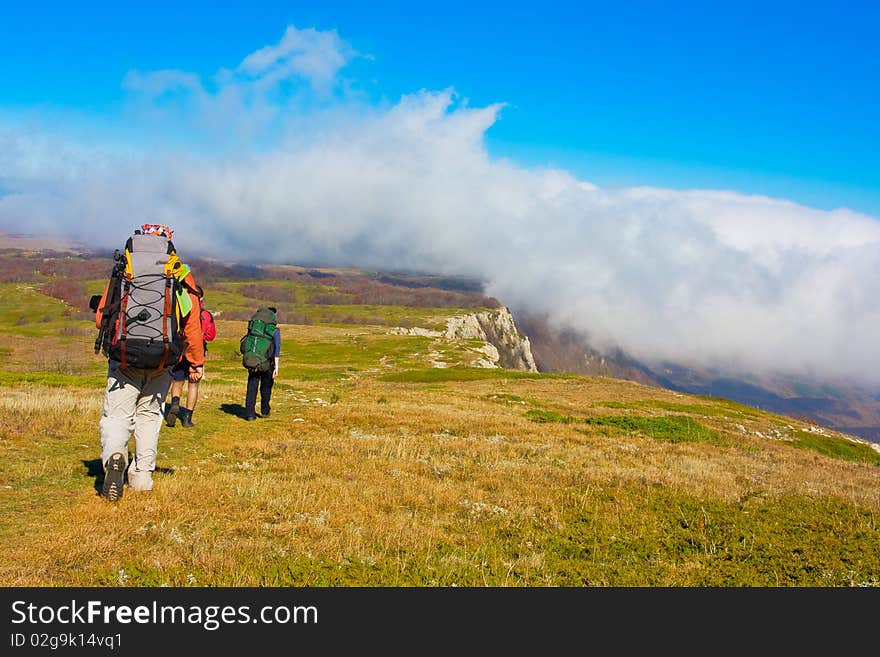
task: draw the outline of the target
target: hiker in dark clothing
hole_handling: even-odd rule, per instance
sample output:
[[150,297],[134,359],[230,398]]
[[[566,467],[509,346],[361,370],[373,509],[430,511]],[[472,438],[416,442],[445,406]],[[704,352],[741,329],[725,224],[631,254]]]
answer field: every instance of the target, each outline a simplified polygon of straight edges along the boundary
[[[256,420],[256,401],[258,388],[260,395],[261,408],[260,417],[268,417],[270,413],[270,402],[274,381],[278,374],[281,349],[281,342],[280,329],[276,327],[273,336],[273,351],[271,358],[274,365],[265,371],[248,370],[248,375],[245,408],[245,420],[250,421]],[[277,314],[277,308],[269,307],[270,311]]]

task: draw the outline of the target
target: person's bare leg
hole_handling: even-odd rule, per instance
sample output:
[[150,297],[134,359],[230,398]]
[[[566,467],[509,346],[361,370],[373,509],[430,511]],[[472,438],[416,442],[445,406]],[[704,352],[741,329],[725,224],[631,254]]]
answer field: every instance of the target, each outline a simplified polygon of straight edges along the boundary
[[199,382],[189,382],[188,385],[186,406],[189,411],[193,411],[195,407],[196,403],[198,399],[199,387]]
[[185,407],[182,411],[181,418],[181,426],[188,427],[193,426],[192,419],[192,415],[198,398],[199,386],[199,382],[195,382],[189,381],[187,385],[187,398]]

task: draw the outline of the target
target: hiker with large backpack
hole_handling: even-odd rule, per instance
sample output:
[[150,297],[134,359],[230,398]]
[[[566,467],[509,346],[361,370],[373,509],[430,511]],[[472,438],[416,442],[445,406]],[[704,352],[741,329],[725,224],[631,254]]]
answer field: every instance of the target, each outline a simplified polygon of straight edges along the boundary
[[[156,224],[145,224],[126,241],[124,253],[116,252],[114,267],[103,295],[92,297],[90,305],[96,313],[97,336],[94,353],[103,353],[108,359],[108,372],[100,428],[104,478],[101,494],[112,502],[122,498],[126,470],[130,490],[152,491],[163,405],[171,383],[171,369],[183,355],[188,362],[188,381],[195,383],[202,378],[205,357],[199,322],[195,280],[187,265],[180,260],[173,245],[171,228]],[[129,464],[128,444],[133,431],[135,444],[134,456]]]
[[[172,380],[170,392],[171,398],[170,402],[167,406],[166,423],[168,427],[174,427],[178,418],[182,427],[193,427],[192,417],[199,394],[200,381],[188,381],[188,375],[191,365],[187,359],[185,353],[171,371]],[[202,287],[197,285],[196,292],[199,302],[199,313],[201,333],[205,356],[207,357],[207,344],[216,338],[216,327],[212,313],[204,307],[204,291]],[[184,383],[188,384],[185,403],[181,405],[180,400],[183,389]]]
[[280,330],[277,325],[277,307],[268,307],[258,309],[248,322],[247,332],[240,341],[240,351],[242,355],[242,365],[248,372],[245,406],[245,420],[250,421],[257,419],[256,408],[257,391],[259,387],[261,410],[261,417],[269,416],[271,408],[270,402],[274,381],[278,374],[281,349]]

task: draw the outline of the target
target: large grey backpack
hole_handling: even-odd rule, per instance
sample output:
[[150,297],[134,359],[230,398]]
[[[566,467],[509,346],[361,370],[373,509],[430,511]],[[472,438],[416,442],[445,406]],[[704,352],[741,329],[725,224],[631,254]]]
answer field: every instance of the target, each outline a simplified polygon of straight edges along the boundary
[[180,285],[174,273],[181,265],[170,238],[160,234],[145,234],[137,231],[127,240],[124,256],[121,256],[117,283],[119,299],[118,311],[108,352],[109,357],[122,363],[123,367],[150,369],[160,369],[174,365],[181,355],[179,297]]

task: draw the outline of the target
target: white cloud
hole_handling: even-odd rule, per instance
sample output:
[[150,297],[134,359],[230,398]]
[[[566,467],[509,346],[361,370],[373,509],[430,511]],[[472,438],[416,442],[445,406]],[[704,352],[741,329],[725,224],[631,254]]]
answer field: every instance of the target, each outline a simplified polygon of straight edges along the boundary
[[[173,225],[181,254],[196,252],[235,260],[337,264],[483,276],[490,292],[509,305],[548,313],[555,322],[587,331],[600,346],[618,345],[639,358],[850,380],[875,384],[880,382],[880,356],[875,348],[880,292],[880,221],[846,210],[820,211],[782,200],[717,191],[679,191],[649,188],[603,189],[561,170],[531,169],[489,157],[484,141],[504,106],[470,107],[450,90],[416,92],[387,107],[369,106],[341,97],[330,106],[302,108],[295,99],[245,103],[240,80],[209,90],[194,76],[178,71],[130,76],[128,83],[152,94],[182,90],[198,98],[198,107],[170,109],[163,117],[194,129],[193,118],[218,117],[234,109],[237,120],[225,126],[239,140],[239,149],[186,150],[176,141],[160,141],[136,152],[95,149],[52,130],[0,132],[0,183],[15,193],[0,197],[0,229],[61,232],[109,248],[117,247],[133,227],[149,220]],[[280,43],[257,51],[243,60],[238,71],[255,76],[298,73],[328,83],[346,61],[322,54],[354,52],[333,33],[289,30]],[[260,139],[269,124],[274,139]]]
[[293,26],[289,26],[278,44],[264,47],[245,57],[236,70],[240,73],[260,81],[263,86],[271,87],[283,80],[301,76],[306,79],[317,89],[325,93],[329,91],[336,82],[337,74],[357,54],[350,45],[341,39],[335,31],[319,31],[310,28],[301,30]]
[[130,71],[123,80],[123,88],[134,92],[143,93],[155,98],[170,93],[193,93],[200,94],[204,93],[201,81],[195,74],[177,70],[168,69],[144,73],[137,71]]

